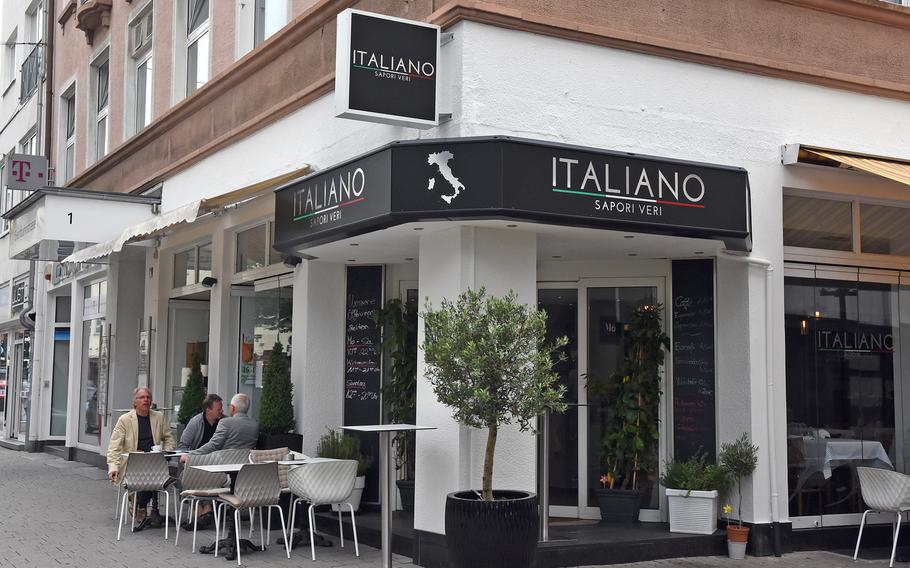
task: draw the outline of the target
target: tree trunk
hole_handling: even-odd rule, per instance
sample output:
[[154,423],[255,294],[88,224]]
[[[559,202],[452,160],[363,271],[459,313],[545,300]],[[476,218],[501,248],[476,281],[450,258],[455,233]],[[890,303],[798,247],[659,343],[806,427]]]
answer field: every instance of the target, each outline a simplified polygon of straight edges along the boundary
[[498,425],[494,423],[489,426],[485,455],[482,483],[482,496],[484,501],[492,501],[492,479],[495,447],[497,438],[498,429]]

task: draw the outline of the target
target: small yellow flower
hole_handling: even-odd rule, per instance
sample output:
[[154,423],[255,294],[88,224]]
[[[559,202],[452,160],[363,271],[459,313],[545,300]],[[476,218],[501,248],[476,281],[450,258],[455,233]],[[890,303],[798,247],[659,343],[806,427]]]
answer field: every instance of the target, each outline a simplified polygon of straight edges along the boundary
[[608,472],[608,473],[601,475],[600,481],[605,489],[608,485],[611,489],[613,485],[613,478],[612,474]]
[[732,513],[733,509],[732,505],[730,504],[725,504],[723,507],[723,512],[728,515]]

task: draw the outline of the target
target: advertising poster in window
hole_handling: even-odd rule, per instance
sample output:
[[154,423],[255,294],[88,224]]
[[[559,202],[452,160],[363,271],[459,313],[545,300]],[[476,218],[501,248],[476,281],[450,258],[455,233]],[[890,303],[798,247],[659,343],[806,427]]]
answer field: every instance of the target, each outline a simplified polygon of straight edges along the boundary
[[240,357],[240,383],[244,385],[254,384],[256,380],[256,359],[254,351],[254,337],[250,334],[245,332],[241,334]]

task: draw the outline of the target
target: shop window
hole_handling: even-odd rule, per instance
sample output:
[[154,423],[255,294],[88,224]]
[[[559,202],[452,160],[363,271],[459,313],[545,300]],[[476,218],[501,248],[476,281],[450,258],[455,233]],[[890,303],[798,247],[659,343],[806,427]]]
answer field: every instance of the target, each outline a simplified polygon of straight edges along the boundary
[[910,209],[868,204],[860,204],[861,218],[861,249],[863,253],[885,254],[889,255],[910,256]]
[[905,305],[910,305],[910,288],[898,284],[900,277],[896,274],[874,274],[855,269],[827,269],[820,267],[797,270],[809,274],[804,277],[793,276],[794,269],[790,268],[785,279],[785,315],[788,479],[790,515],[794,517],[859,513],[864,509],[856,473],[857,465],[901,469],[900,449],[905,442],[904,433],[895,428],[896,417],[906,411],[897,393],[906,388],[908,373],[901,370],[908,339],[900,333],[907,326]]
[[783,237],[785,246],[845,251],[853,250],[852,236],[853,234],[852,207],[851,201],[840,201],[785,195],[783,199]]
[[107,394],[107,385],[108,345],[109,335],[106,331],[106,322],[105,318],[107,285],[105,280],[84,286],[83,295],[80,404],[78,440],[83,443],[100,446],[101,434],[101,421],[106,410]]
[[178,288],[199,283],[203,279],[211,275],[212,259],[212,247],[211,243],[205,243],[194,247],[174,254],[174,264],[173,287]]
[[67,402],[69,375],[69,351],[71,332],[69,323],[71,319],[71,296],[56,296],[55,301],[55,321],[53,331],[52,389],[51,398],[50,436],[64,436],[66,432],[67,412]]
[[289,356],[292,352],[291,345],[291,326],[293,307],[292,276],[284,276],[255,282],[254,293],[250,296],[241,296],[241,306],[239,340],[239,363],[237,391],[251,396],[251,416],[258,416],[259,401],[261,396],[262,375],[269,356],[277,341],[281,342]]
[[235,264],[235,271],[239,273],[260,268],[282,262],[281,253],[272,248],[274,223],[268,222],[237,233]]

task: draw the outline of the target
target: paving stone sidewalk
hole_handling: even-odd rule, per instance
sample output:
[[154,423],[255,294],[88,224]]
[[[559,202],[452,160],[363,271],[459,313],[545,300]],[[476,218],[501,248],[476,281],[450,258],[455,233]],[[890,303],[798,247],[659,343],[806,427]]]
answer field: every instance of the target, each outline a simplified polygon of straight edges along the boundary
[[[121,542],[116,541],[117,524],[113,517],[114,489],[101,469],[77,462],[69,462],[47,454],[32,454],[0,448],[0,568],[53,568],[71,566],[98,568],[136,566],[179,568],[237,566],[235,562],[191,552],[191,533],[182,532],[179,547],[175,547],[173,531],[168,541],[163,540],[163,529],[153,529],[131,534],[125,531]],[[611,568],[875,568],[887,566],[887,550],[863,550],[861,559],[855,564],[850,556],[828,552],[791,553],[779,558],[748,558],[742,562],[719,557],[670,559],[615,566]],[[311,562],[308,549],[293,550],[289,561],[285,556],[283,547],[273,545],[265,551],[242,556],[244,566],[257,567],[371,568],[380,566],[379,551],[361,544],[361,558],[355,558],[352,545],[339,549],[337,539],[331,538],[336,546],[317,549],[317,562]],[[212,541],[214,530],[199,532],[199,545]],[[395,567],[413,567],[410,558],[395,556]],[[273,532],[273,542],[281,531]],[[894,564],[903,568],[906,563]]]
[[[131,534],[125,526],[121,542],[116,541],[117,523],[112,517],[116,490],[106,479],[105,471],[77,462],[70,462],[42,453],[31,454],[0,448],[0,568],[53,568],[71,566],[98,568],[133,566],[180,568],[237,566],[236,562],[191,552],[192,533],[181,532],[179,547],[174,547],[174,533],[172,524],[168,541],[164,540],[163,529],[151,529]],[[360,558],[354,556],[353,543],[347,543],[344,549],[339,548],[337,539],[331,538],[335,546],[316,549],[316,563],[310,559],[308,547],[291,550],[291,560],[286,559],[283,546],[273,544],[281,530],[273,531],[272,545],[264,551],[242,556],[244,566],[255,567],[305,566],[315,568],[364,568],[381,566],[379,550],[360,545]],[[198,532],[197,546],[212,542],[214,530]],[[395,556],[395,566],[413,566],[409,558]]]

